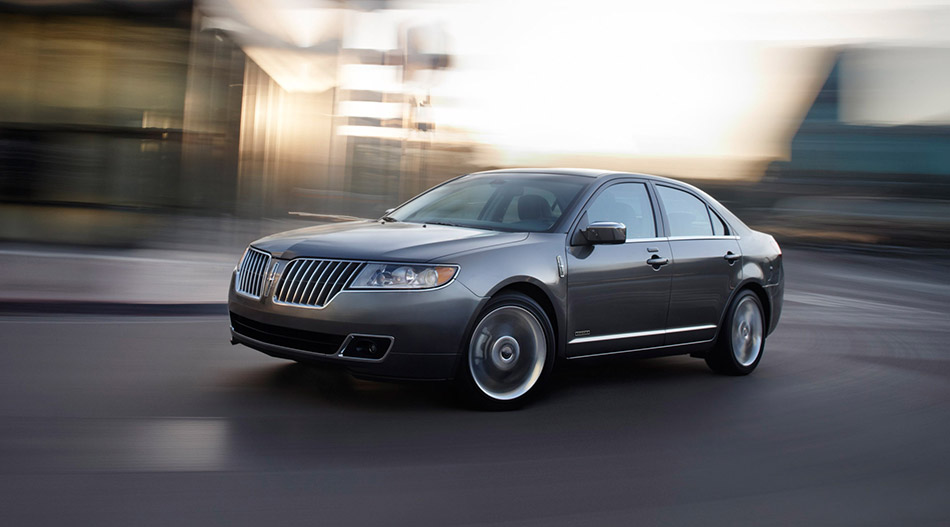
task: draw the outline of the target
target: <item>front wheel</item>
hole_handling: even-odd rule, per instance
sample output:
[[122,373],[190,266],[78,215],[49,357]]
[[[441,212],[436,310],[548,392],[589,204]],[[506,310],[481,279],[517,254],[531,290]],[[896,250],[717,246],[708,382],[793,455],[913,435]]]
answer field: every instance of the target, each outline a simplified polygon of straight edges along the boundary
[[505,293],[491,300],[481,314],[470,336],[463,361],[459,384],[463,397],[476,406],[489,409],[511,409],[521,406],[537,391],[543,379],[552,367],[554,356],[554,336],[551,323],[544,311],[532,298],[519,293]]
[[749,290],[744,290],[739,293],[732,303],[714,348],[707,353],[706,362],[711,369],[719,373],[730,375],[747,375],[755,369],[761,359],[765,342],[765,331],[764,312],[761,302],[756,294]]

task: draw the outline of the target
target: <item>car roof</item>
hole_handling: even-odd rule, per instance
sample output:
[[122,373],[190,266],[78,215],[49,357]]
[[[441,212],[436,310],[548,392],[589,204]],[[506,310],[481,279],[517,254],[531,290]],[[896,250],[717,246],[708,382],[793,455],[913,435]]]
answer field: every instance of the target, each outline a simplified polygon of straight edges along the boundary
[[665,181],[683,184],[682,182],[670,178],[648,174],[615,171],[598,169],[570,168],[514,168],[510,169],[500,169],[470,173],[469,176],[477,176],[499,174],[525,174],[578,176],[598,179],[613,176],[629,176],[660,181]]

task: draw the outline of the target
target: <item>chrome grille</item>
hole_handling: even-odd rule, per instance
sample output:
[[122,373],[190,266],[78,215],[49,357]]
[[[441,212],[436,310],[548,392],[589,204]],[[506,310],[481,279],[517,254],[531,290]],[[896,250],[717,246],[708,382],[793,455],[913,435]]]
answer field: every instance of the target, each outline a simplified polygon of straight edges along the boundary
[[259,299],[261,297],[265,279],[267,275],[270,265],[271,257],[268,253],[252,248],[248,248],[240,265],[238,271],[236,278],[236,288],[237,292]]
[[274,293],[274,301],[278,303],[302,306],[322,307],[329,303],[341,290],[348,286],[362,266],[363,262],[354,261],[305,258],[299,258],[291,261],[281,276]]

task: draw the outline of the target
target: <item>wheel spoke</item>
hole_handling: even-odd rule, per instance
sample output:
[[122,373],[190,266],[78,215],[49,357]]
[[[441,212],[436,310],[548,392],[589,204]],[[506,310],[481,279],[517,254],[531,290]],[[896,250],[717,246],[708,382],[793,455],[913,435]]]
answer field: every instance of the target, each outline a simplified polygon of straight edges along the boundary
[[764,339],[762,314],[759,306],[752,297],[748,296],[740,300],[735,309],[731,331],[732,349],[736,361],[743,366],[750,366],[755,362],[761,351],[762,344]]

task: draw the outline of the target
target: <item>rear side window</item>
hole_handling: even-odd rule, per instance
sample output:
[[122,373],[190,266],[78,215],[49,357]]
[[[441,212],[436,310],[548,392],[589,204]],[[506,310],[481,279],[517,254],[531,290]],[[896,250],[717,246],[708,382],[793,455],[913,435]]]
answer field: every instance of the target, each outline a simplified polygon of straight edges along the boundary
[[709,212],[706,205],[703,201],[689,193],[670,187],[658,185],[657,189],[664,206],[670,230],[670,236],[710,236],[714,234]]
[[728,228],[723,220],[710,208],[709,210],[709,214],[712,221],[713,230],[715,236],[723,236],[729,234]]
[[656,234],[655,220],[650,199],[645,185],[641,183],[619,183],[607,187],[594,201],[588,209],[587,214],[589,223],[600,221],[621,222],[626,226],[627,240],[647,238],[654,238]]

